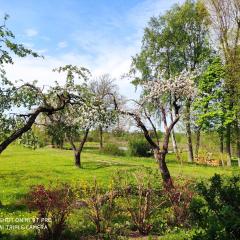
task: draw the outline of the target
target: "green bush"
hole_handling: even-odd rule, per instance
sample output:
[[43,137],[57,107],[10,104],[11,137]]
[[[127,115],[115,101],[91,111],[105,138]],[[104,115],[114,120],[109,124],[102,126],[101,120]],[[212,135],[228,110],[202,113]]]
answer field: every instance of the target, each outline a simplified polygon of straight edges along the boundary
[[192,214],[192,218],[193,224],[196,224],[197,230],[193,239],[204,239],[202,240],[219,239],[223,240],[232,239],[240,239],[240,195],[240,176],[234,176],[230,178],[224,178],[219,175],[215,175],[211,178],[209,183],[201,183],[197,185],[197,189],[199,196],[193,199],[190,208]]
[[107,143],[107,145],[106,143],[101,151],[103,152],[103,153],[112,155],[117,156],[123,156],[125,154],[124,150],[118,148],[120,147],[116,144],[112,143]]
[[133,138],[128,141],[129,152],[131,156],[145,157],[149,157],[151,154],[151,150],[150,146],[146,141],[145,139],[139,138]]

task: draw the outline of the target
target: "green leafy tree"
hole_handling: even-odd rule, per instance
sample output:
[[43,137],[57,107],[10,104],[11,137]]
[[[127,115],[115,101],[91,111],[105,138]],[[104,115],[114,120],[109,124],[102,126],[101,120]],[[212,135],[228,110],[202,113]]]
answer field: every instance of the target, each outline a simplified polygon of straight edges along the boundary
[[226,93],[224,90],[224,81],[226,73],[223,63],[219,57],[214,57],[198,79],[198,94],[193,104],[193,115],[195,115],[195,124],[199,130],[197,131],[196,150],[195,154],[197,158],[200,145],[200,130],[217,131],[219,135],[220,141],[220,151],[223,152],[223,145],[224,131],[231,115],[227,110],[225,102]]
[[[145,80],[153,80],[158,79],[160,73],[164,71],[166,79],[179,74],[184,70],[188,70],[193,71],[203,64],[208,58],[211,51],[208,40],[208,29],[209,23],[208,12],[202,3],[198,1],[188,1],[181,5],[176,5],[163,16],[151,18],[148,26],[145,30],[143,40],[143,44],[140,53],[133,58],[132,70],[131,72],[136,76],[133,83],[137,85],[141,84]],[[193,161],[192,133],[191,130],[191,110],[192,98],[190,98],[185,100],[185,120],[188,143],[189,155],[189,161]]]
[[228,125],[227,123],[226,128],[226,150],[229,156],[229,166],[231,163],[231,158],[232,154],[231,149],[232,136],[234,131],[236,131],[237,139],[237,147],[238,157],[240,160],[240,138],[238,133],[240,132],[239,113],[240,91],[240,83],[239,79],[240,75],[240,53],[239,49],[240,43],[240,5],[239,0],[204,0],[205,3],[209,11],[211,18],[211,25],[214,32],[214,38],[218,51],[224,62],[226,71],[225,84],[224,88],[226,93],[225,101],[229,113],[235,113],[233,118],[229,117]]

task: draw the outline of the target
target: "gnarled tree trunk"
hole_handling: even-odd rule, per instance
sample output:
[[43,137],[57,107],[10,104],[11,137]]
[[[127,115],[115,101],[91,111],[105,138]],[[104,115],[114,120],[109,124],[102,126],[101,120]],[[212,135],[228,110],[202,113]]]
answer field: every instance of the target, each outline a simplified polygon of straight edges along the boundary
[[68,102],[69,104],[70,99],[69,97],[67,98],[63,96],[59,96],[59,98],[61,101],[59,106],[55,108],[50,106],[40,106],[37,108],[36,108],[34,112],[26,115],[24,115],[29,117],[27,121],[24,126],[20,128],[14,132],[5,140],[0,144],[0,154],[13,142],[20,137],[26,132],[31,129],[32,126],[35,122],[40,113],[47,113],[48,115],[52,115],[53,113],[63,109]]
[[162,151],[159,149],[155,149],[154,152],[154,156],[158,163],[160,172],[161,172],[162,178],[164,182],[165,185],[168,186],[172,187],[173,185],[169,170],[168,169],[166,162],[166,158],[167,152],[163,151]]

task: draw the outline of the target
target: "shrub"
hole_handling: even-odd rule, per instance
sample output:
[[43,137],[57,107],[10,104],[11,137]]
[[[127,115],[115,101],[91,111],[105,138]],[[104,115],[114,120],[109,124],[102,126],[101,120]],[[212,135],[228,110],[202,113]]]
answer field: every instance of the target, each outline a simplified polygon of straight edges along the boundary
[[189,208],[194,194],[194,192],[190,189],[191,183],[190,181],[185,181],[181,183],[174,183],[174,188],[170,187],[166,187],[164,191],[168,197],[168,198],[170,202],[170,207],[171,211],[169,215],[168,216],[168,224],[171,226],[176,226],[180,227],[181,226],[188,227],[190,226],[190,222],[189,220],[190,216],[190,212]]
[[146,141],[145,139],[139,138],[133,138],[129,140],[128,144],[129,148],[129,152],[131,156],[146,157],[150,156],[151,154],[151,150],[150,146]]
[[[165,203],[165,199],[162,193],[161,186],[158,185],[159,181],[158,176],[151,171],[147,172],[140,171],[128,176],[127,173],[122,174],[118,174],[116,180],[115,178],[115,183],[119,190],[120,194],[123,204],[123,210],[128,212],[131,218],[131,221],[133,225],[141,234],[146,235],[152,230],[154,217],[158,214],[158,210],[162,208]],[[129,178],[134,177],[132,180]]]
[[110,188],[106,191],[98,185],[97,181],[95,180],[93,185],[84,184],[86,185],[80,189],[80,195],[84,197],[80,200],[81,204],[84,208],[83,210],[85,214],[86,220],[90,220],[95,227],[96,232],[98,236],[98,239],[118,239],[117,235],[121,233],[121,229],[119,229],[119,224],[114,223],[113,219],[118,213],[118,208],[114,199],[118,197],[118,192],[113,189],[114,188]]
[[38,213],[37,220],[35,224],[43,226],[40,231],[37,235],[37,238],[43,240],[56,240],[61,238],[62,233],[66,226],[66,222],[67,218],[72,210],[75,200],[74,194],[70,187],[66,185],[61,186],[50,189],[46,189],[43,185],[38,185],[33,187],[31,191],[27,195],[25,202],[30,210],[36,210]]
[[120,147],[116,144],[110,143],[106,143],[108,144],[105,144],[102,150],[103,153],[110,154],[116,156],[123,156],[125,154],[124,150],[118,148]]
[[199,196],[194,198],[192,202],[190,207],[192,216],[192,220],[197,226],[199,230],[197,230],[193,239],[220,239],[224,240],[231,239],[240,239],[240,176],[235,176],[228,178],[224,178],[219,175],[215,175],[211,178],[209,183],[202,182],[197,185],[197,189]]

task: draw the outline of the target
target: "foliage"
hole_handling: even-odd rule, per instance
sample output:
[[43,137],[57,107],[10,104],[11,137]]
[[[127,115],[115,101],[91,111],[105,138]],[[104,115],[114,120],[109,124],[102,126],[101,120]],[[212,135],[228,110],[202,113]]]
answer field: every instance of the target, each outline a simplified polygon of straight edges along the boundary
[[114,143],[106,143],[101,151],[106,154],[110,154],[116,156],[124,156],[125,154],[124,150],[120,149],[118,144]]
[[41,147],[45,146],[44,145],[44,144],[32,130],[29,131],[25,133],[18,139],[18,143],[21,144],[26,147],[34,149]]
[[198,79],[198,94],[193,104],[193,110],[195,110],[196,125],[202,126],[203,130],[207,129],[208,130],[214,130],[221,131],[223,127],[233,120],[233,113],[230,112],[224,102],[226,92],[224,90],[224,82],[223,80],[225,76],[225,72],[224,67],[221,61],[218,57],[214,57]]
[[158,79],[160,73],[164,71],[165,78],[177,75],[184,70],[190,69],[194,69],[202,63],[209,56],[208,32],[209,18],[207,10],[199,0],[198,2],[188,0],[181,5],[176,4],[168,11],[164,15],[157,17],[152,17],[150,20],[147,28],[145,28],[141,52],[133,58],[133,66],[132,71],[134,74],[137,70],[141,73],[141,77],[136,77],[133,82],[135,84],[142,84],[147,79],[153,80]]
[[151,154],[151,148],[149,144],[146,140],[141,137],[133,137],[129,139],[128,144],[129,152],[131,156],[146,157],[150,156]]
[[38,238],[44,240],[56,240],[61,238],[62,233],[66,226],[66,221],[68,217],[72,210],[74,202],[75,197],[70,187],[66,185],[55,187],[51,187],[51,189],[46,189],[43,185],[38,185],[33,187],[31,191],[28,194],[25,201],[27,206],[31,210],[37,210],[38,214],[37,219],[38,219],[35,224],[43,225],[42,230],[38,234]]
[[29,49],[25,48],[22,44],[18,44],[14,42],[13,41],[15,37],[15,36],[12,31],[8,29],[6,25],[6,21],[8,20],[9,16],[7,13],[4,17],[4,21],[2,25],[0,27],[0,35],[2,46],[1,44],[0,51],[0,65],[5,64],[3,63],[9,64],[7,63],[13,64],[13,60],[11,55],[10,55],[8,51],[14,52],[13,53],[17,56],[22,57],[26,57],[27,55],[31,55],[35,57],[39,57],[39,55],[35,52]]
[[0,105],[0,133],[1,137],[0,140],[2,141],[8,136],[11,131],[16,125],[16,118],[8,114],[11,109],[13,104],[19,105],[20,103],[16,97],[15,99],[16,90],[17,90],[13,83],[8,80],[4,69],[4,65],[9,64],[13,64],[12,52],[16,56],[21,57],[25,57],[29,55],[36,57],[40,56],[35,52],[30,49],[26,48],[21,44],[14,43],[15,37],[12,31],[8,29],[6,24],[9,17],[10,16],[6,14],[4,17],[4,21],[0,28],[0,39],[1,43],[0,50]]
[[209,183],[202,182],[197,185],[197,189],[199,196],[194,198],[191,204],[191,211],[193,224],[195,223],[199,229],[196,233],[193,239],[234,239],[240,239],[240,218],[239,211],[240,199],[240,176],[233,176],[229,178],[224,178],[216,174],[210,179]]

